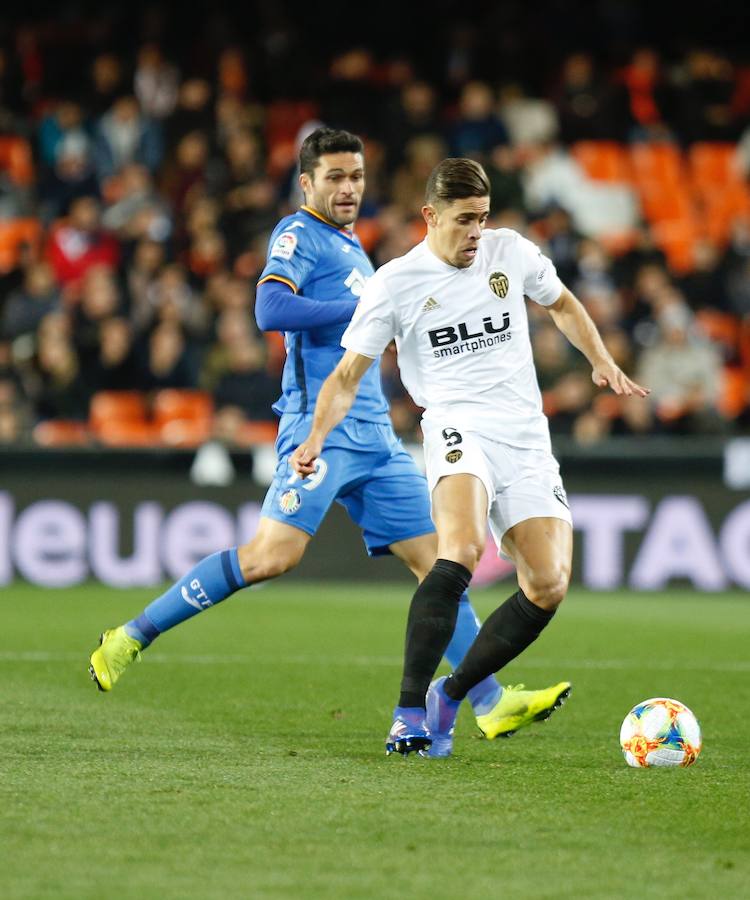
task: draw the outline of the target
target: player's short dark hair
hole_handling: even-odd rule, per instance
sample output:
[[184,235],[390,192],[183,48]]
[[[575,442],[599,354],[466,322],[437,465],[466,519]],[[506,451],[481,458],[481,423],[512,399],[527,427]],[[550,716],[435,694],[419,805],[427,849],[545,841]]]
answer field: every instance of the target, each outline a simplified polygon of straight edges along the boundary
[[341,152],[364,153],[364,146],[362,140],[356,135],[344,130],[322,127],[317,129],[305,138],[300,149],[300,171],[312,176],[317,165],[321,155]]
[[488,178],[482,166],[474,160],[466,158],[445,158],[432,171],[427,181],[425,201],[429,205],[433,205],[438,202],[450,203],[458,199],[463,199],[471,197],[484,197],[490,195],[490,186]]

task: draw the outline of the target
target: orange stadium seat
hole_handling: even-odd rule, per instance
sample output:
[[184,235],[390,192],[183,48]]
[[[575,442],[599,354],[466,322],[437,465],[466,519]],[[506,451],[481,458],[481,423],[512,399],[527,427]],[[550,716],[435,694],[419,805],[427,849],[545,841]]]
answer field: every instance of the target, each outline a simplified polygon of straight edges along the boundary
[[152,410],[153,418],[156,425],[160,426],[176,420],[199,421],[213,418],[213,401],[209,392],[199,390],[166,388],[159,391],[153,396]]
[[683,182],[685,169],[683,157],[679,148],[675,144],[664,142],[636,143],[630,147],[630,158],[633,175],[635,180],[638,184],[642,183],[655,182],[665,185],[677,185]]
[[19,185],[30,185],[34,179],[34,169],[33,158],[30,144],[26,139],[19,136],[1,136],[0,141],[0,170],[6,172],[12,181]]
[[158,433],[152,424],[147,421],[131,420],[133,421],[112,419],[103,422],[97,431],[97,439],[103,444],[110,447],[151,447],[158,444]]
[[211,438],[213,427],[212,419],[175,419],[163,423],[157,430],[157,434],[161,443],[174,447],[197,447],[205,443]]
[[278,427],[275,422],[257,421],[248,421],[239,426],[237,437],[237,442],[245,446],[249,446],[257,444],[273,444],[277,436]]
[[694,264],[694,246],[696,238],[696,228],[690,219],[657,221],[653,224],[652,231],[655,243],[666,255],[669,268],[676,274],[684,274],[693,270]]
[[738,352],[740,335],[740,320],[732,314],[709,308],[696,310],[694,317],[696,325],[703,335],[713,342],[721,345],[725,351],[726,357],[731,359]]
[[89,423],[92,433],[100,439],[103,432],[111,433],[111,425],[147,425],[147,407],[145,395],[138,391],[99,391],[92,396],[89,409]]
[[0,221],[0,273],[8,272],[17,266],[21,257],[21,249],[24,244],[28,244],[33,248],[38,248],[42,235],[42,227],[39,220],[32,218],[25,218]]
[[741,363],[746,374],[750,377],[750,318],[746,318],[741,322],[739,338],[739,350]]
[[705,186],[696,188],[696,204],[700,212],[701,231],[707,237],[719,245],[725,245],[730,238],[733,222],[740,216],[750,216],[750,188],[742,182],[729,182],[722,186]]
[[722,381],[718,403],[718,408],[722,415],[728,418],[736,418],[750,402],[750,378],[741,368],[728,366],[723,368]]
[[355,231],[365,251],[371,253],[382,234],[382,228],[377,219],[368,218],[358,219],[355,227]]
[[591,179],[615,182],[632,182],[631,164],[627,148],[623,145],[614,141],[580,141],[571,145],[570,150],[573,157],[583,168]]
[[84,446],[89,442],[90,438],[88,426],[84,422],[68,420],[46,420],[38,423],[33,429],[32,436],[35,443],[40,446],[49,447]]
[[690,146],[687,153],[690,177],[694,186],[700,189],[720,188],[740,180],[739,170],[736,165],[737,155],[737,149],[735,143],[713,142],[699,142]]
[[666,184],[658,180],[649,179],[638,183],[638,191],[644,216],[649,222],[680,221],[691,219],[693,215],[693,207],[691,203],[690,196],[686,188],[678,184]]
[[197,446],[208,440],[211,435],[213,419],[213,401],[209,392],[187,389],[164,389],[157,392],[153,398],[152,413],[155,430],[162,442],[171,446]]

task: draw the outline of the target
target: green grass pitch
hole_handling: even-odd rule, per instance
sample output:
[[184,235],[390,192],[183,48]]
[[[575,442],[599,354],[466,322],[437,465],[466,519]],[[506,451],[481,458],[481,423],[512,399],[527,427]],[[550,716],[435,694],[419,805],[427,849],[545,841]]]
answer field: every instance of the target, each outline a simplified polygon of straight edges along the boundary
[[[0,792],[0,897],[15,898],[333,898],[662,898],[741,898],[750,894],[750,660],[750,601],[741,593],[707,596],[684,592],[603,595],[572,591],[551,628],[503,674],[508,681],[535,688],[567,677],[574,683],[572,698],[552,718],[503,741],[479,740],[468,708],[461,709],[454,756],[448,760],[385,758],[383,745],[398,685],[408,585],[286,584],[282,581],[234,598],[161,638],[108,695],[99,694],[87,675],[87,659],[100,630],[138,613],[151,592],[105,590],[94,585],[68,591],[46,591],[21,584],[3,588],[0,651]],[[673,696],[692,707],[703,727],[704,751],[692,770],[630,770],[622,759],[617,738],[621,721],[633,703],[654,695]],[[485,616],[510,589],[506,586],[473,593],[476,607]]]

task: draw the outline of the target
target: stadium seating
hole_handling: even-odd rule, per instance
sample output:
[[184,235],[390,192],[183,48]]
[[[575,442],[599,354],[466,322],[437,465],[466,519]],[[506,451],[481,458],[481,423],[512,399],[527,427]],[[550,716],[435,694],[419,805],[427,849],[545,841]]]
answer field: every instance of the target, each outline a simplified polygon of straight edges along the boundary
[[750,378],[740,367],[726,366],[723,370],[719,399],[717,405],[720,413],[726,418],[730,419],[735,418],[742,412],[750,398]]
[[92,396],[89,413],[89,424],[92,436],[103,444],[110,446],[144,446],[154,443],[156,432],[147,417],[147,405],[145,395],[138,391],[100,391]]
[[0,171],[5,172],[12,182],[20,186],[30,186],[34,179],[34,167],[31,147],[28,141],[23,137],[11,135],[5,135],[0,138]]
[[211,396],[208,392],[198,390],[176,389],[162,389],[154,395],[152,403],[152,419],[158,441],[170,446],[197,446],[209,439],[212,431],[213,403]]
[[21,257],[21,251],[24,244],[29,245],[34,249],[39,249],[42,237],[42,226],[40,220],[33,218],[18,218],[20,219],[0,220],[0,273],[9,272],[19,264]]
[[639,142],[631,145],[629,150],[631,166],[634,180],[637,185],[647,182],[653,183],[657,182],[667,185],[677,185],[682,183],[684,179],[684,161],[680,150],[676,144],[664,142]]
[[34,426],[32,436],[35,443],[43,447],[55,447],[84,446],[90,442],[90,432],[85,422],[58,419],[41,421]]
[[570,152],[573,157],[582,167],[588,176],[595,180],[630,183],[633,179],[630,156],[627,149],[624,145],[614,141],[580,141],[571,145]]

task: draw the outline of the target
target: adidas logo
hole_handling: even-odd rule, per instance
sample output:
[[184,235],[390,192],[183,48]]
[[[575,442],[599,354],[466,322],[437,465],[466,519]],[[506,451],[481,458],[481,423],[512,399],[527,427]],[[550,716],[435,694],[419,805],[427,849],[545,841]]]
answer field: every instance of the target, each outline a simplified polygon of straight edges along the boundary
[[433,297],[429,297],[422,307],[422,312],[427,312],[435,309],[440,308],[440,304]]

